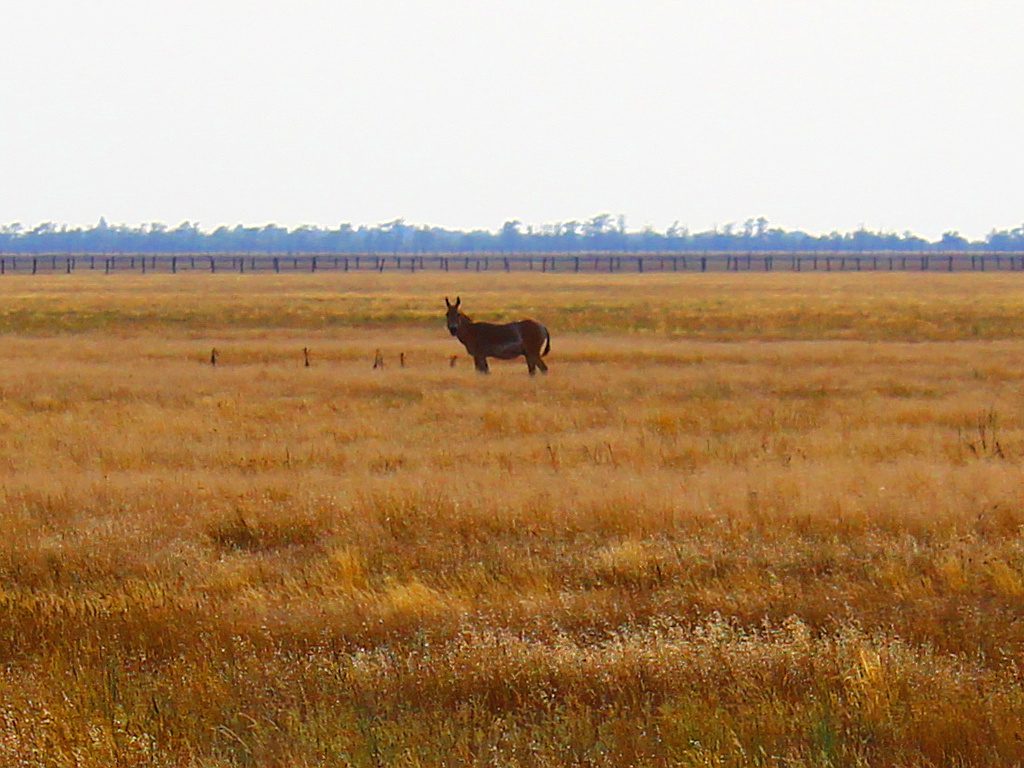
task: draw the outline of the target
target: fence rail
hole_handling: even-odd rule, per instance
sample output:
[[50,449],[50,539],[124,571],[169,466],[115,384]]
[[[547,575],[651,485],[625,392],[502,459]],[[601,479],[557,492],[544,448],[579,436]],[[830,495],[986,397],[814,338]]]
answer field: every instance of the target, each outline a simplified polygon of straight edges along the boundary
[[822,272],[881,271],[919,272],[1024,271],[1024,252],[795,252],[601,253],[517,254],[490,253],[478,254],[433,253],[413,254],[227,254],[0,254],[0,274],[71,274],[83,271],[108,274],[137,273],[259,273],[403,271],[521,272],[592,273],[703,272]]

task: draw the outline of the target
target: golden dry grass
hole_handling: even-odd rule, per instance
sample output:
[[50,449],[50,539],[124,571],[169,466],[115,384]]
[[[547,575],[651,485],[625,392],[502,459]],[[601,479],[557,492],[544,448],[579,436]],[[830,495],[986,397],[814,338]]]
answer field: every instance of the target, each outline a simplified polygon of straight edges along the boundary
[[[1016,275],[418,275],[217,276],[8,278],[0,285],[0,765],[58,766],[571,765],[1012,765],[1024,762],[1024,482],[1024,295]],[[530,313],[552,328],[551,375],[530,380],[522,363],[494,365],[491,377],[477,376],[442,326],[446,292],[481,320]],[[377,347],[389,363],[382,372],[370,369]]]

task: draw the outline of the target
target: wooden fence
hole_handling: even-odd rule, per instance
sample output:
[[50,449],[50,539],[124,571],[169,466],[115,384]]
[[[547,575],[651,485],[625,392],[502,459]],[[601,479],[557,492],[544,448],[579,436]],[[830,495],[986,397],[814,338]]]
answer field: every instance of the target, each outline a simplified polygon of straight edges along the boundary
[[402,271],[413,273],[419,271],[601,273],[696,272],[772,272],[891,271],[912,272],[1024,271],[1024,252],[868,252],[846,253],[829,252],[673,253],[597,253],[523,254],[484,253],[480,254],[429,253],[419,254],[224,254],[0,254],[0,274],[71,274],[83,271],[106,274],[207,272],[212,273],[258,273]]

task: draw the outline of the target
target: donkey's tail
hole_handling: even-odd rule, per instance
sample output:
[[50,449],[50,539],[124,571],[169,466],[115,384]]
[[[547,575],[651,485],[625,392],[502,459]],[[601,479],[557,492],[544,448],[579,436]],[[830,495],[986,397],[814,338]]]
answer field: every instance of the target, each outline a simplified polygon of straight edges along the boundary
[[544,330],[546,338],[546,345],[541,355],[542,356],[546,356],[550,352],[551,348],[551,340],[550,333],[546,327],[544,327]]

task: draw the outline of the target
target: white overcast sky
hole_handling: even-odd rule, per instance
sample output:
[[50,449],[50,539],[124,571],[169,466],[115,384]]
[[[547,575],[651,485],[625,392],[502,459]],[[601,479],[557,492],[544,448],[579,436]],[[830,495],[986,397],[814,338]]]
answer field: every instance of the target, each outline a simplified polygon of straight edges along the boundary
[[0,222],[94,224],[102,214],[112,223],[199,221],[204,230],[222,224],[374,224],[401,217],[412,223],[495,230],[507,218],[537,224],[622,212],[631,230],[649,224],[661,229],[677,220],[695,230],[762,215],[776,225],[816,232],[866,227],[936,236],[951,228],[974,237],[1024,223],[1024,3],[972,1],[735,0],[691,2],[551,0],[533,2],[368,0],[362,1],[2,0],[0,25]]

